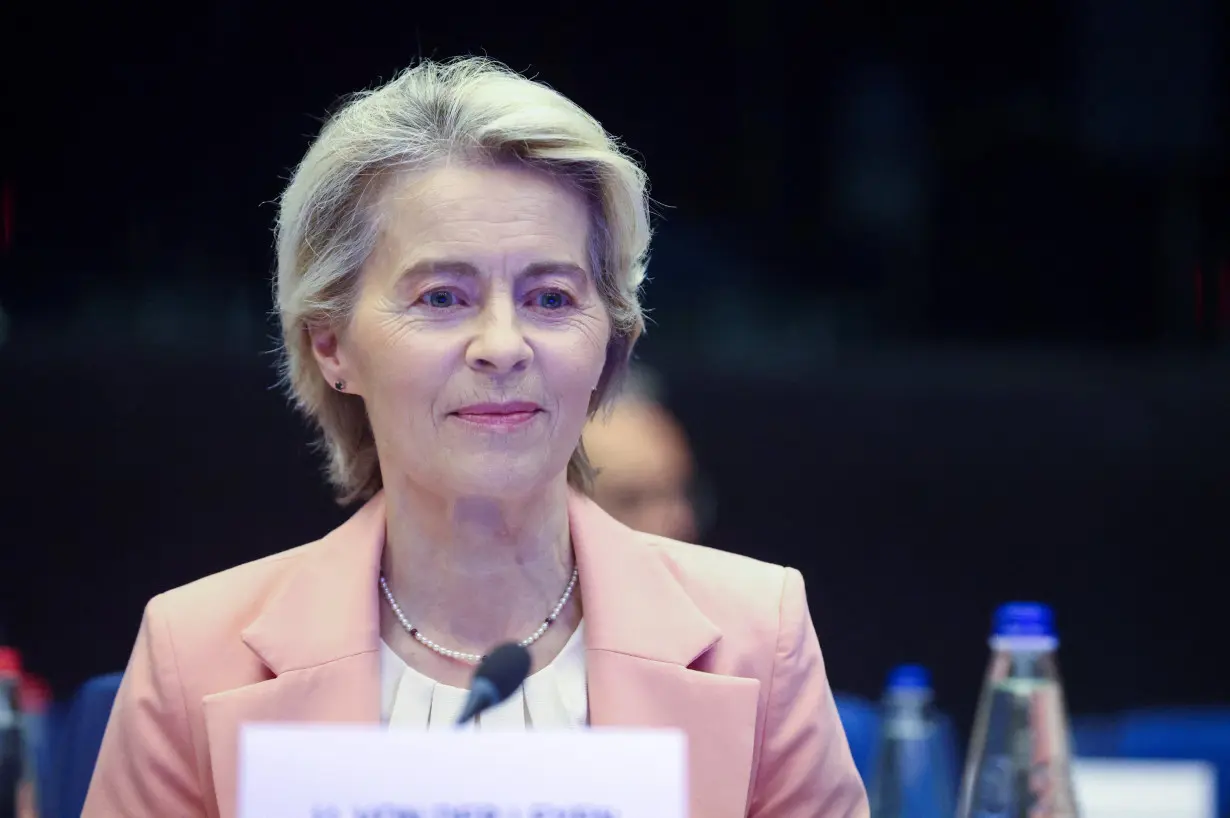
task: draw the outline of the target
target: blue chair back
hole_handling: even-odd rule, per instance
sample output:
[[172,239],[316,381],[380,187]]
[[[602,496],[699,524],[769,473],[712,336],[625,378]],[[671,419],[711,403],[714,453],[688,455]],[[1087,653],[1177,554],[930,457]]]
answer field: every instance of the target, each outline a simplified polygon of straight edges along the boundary
[[55,782],[48,790],[42,805],[42,818],[78,818],[81,814],[103,737],[123,673],[114,673],[93,678],[85,683],[77,692],[60,717],[53,738],[51,779]]
[[1071,732],[1073,752],[1078,758],[1112,758],[1120,755],[1122,720],[1120,716],[1087,716],[1072,718],[1071,723]]
[[36,794],[39,815],[57,818],[59,813],[57,808],[58,800],[57,790],[59,782],[54,773],[56,761],[54,749],[57,745],[57,740],[66,707],[62,702],[52,702],[42,719],[41,729],[36,736],[27,736],[34,743],[33,752],[37,772],[36,783]]
[[876,705],[858,696],[843,694],[834,694],[839,716],[857,769],[864,782],[870,783],[875,761],[875,749],[878,738],[879,726],[879,713]]

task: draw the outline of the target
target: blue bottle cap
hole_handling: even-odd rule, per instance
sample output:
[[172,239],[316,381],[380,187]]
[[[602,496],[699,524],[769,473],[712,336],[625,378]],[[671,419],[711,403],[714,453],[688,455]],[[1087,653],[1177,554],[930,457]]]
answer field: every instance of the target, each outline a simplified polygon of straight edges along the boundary
[[887,688],[899,690],[931,690],[931,680],[929,672],[925,667],[915,664],[904,664],[896,667],[890,672],[887,683]]
[[1047,604],[1034,602],[1014,602],[1001,605],[995,613],[993,621],[993,637],[1036,637],[1053,638],[1057,637],[1052,610]]

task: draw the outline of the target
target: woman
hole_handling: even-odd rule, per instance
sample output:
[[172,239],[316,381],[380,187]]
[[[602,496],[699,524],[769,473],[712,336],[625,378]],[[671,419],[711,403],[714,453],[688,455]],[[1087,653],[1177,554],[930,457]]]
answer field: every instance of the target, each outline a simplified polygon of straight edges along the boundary
[[522,640],[533,655],[532,677],[511,701],[482,716],[481,727],[659,726],[680,728],[688,734],[692,814],[695,818],[864,816],[865,797],[837,717],[798,572],[639,533],[619,525],[586,497],[591,473],[579,441],[586,421],[612,393],[643,325],[638,297],[649,241],[645,176],[594,119],[561,95],[486,60],[467,59],[445,64],[424,62],[378,90],[355,98],[330,121],[299,166],[280,204],[277,287],[288,383],[299,406],[319,426],[340,500],[364,504],[350,520],[321,540],[160,595],[149,603],[104,740],[84,816],[234,816],[238,727],[248,721],[379,721],[413,730],[448,725],[459,708],[476,656],[501,641]]

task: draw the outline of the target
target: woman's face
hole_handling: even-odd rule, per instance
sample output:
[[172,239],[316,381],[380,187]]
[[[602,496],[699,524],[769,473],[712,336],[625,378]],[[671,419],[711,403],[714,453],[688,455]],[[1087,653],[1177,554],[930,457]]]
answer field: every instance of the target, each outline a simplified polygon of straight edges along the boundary
[[525,168],[448,165],[395,182],[385,194],[382,230],[373,253],[361,272],[360,290],[352,320],[338,331],[323,329],[313,333],[314,348],[326,379],[346,381],[346,391],[363,397],[376,440],[386,486],[406,482],[445,495],[507,496],[533,490],[562,477],[585,424],[592,394],[601,376],[612,325],[596,290],[588,256],[589,218],[583,197],[540,173]]

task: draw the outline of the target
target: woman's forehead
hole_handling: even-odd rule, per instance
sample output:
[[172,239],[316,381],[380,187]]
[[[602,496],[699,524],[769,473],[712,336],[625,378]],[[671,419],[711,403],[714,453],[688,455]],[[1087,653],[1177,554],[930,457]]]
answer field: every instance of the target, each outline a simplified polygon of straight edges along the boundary
[[402,271],[476,268],[481,272],[509,265],[538,272],[548,267],[589,270],[589,220],[585,200],[578,194],[541,173],[516,169],[447,167],[405,180],[388,191],[381,226],[378,254]]

